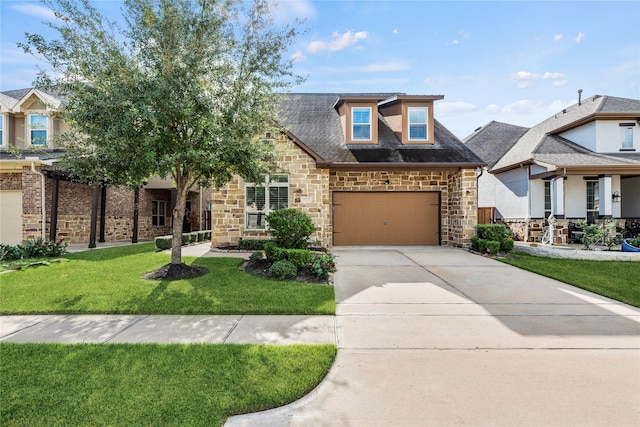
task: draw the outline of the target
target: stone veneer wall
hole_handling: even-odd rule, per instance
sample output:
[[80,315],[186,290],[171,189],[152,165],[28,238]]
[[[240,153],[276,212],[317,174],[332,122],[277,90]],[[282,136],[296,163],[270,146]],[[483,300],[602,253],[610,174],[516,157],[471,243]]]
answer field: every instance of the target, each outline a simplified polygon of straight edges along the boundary
[[[317,168],[315,160],[291,141],[287,139],[278,139],[275,143],[276,172],[289,174],[289,206],[306,212],[311,218],[316,227],[316,233],[311,237],[327,247],[331,245],[331,201],[329,191],[329,170]],[[212,214],[212,246],[221,246],[236,245],[240,239],[263,239],[269,237],[269,232],[260,230],[246,230],[245,225],[245,183],[241,178],[237,177],[220,189],[211,192]]]
[[448,244],[455,247],[465,247],[469,246],[471,242],[471,238],[475,235],[477,222],[477,177],[475,169],[461,169],[460,171],[448,173],[449,199],[448,204],[449,234],[449,240]]

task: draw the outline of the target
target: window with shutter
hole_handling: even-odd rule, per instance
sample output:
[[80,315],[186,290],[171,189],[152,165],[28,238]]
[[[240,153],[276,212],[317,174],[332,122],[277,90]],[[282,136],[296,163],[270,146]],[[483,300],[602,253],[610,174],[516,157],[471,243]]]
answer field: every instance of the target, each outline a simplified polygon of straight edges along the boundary
[[272,211],[289,207],[289,184],[288,175],[266,175],[262,183],[247,183],[245,187],[245,214],[246,220],[245,225],[246,229],[252,229],[259,230],[266,229],[266,216]]

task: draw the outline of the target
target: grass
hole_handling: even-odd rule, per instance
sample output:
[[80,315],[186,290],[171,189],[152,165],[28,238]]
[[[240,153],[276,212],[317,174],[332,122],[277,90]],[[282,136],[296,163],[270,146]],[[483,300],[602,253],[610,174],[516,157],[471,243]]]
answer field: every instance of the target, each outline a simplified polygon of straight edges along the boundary
[[640,308],[640,263],[636,262],[606,261],[597,261],[562,259],[539,257],[517,253],[513,253],[507,258],[500,259],[502,262],[561,281],[606,297],[611,298]]
[[6,344],[0,344],[2,359],[0,367],[0,426],[127,425],[153,426],[167,425],[219,426],[231,415],[253,412],[275,407],[294,401],[311,391],[328,372],[336,353],[335,345],[301,346],[213,345],[164,345],[86,344],[72,345],[50,344]]
[[27,268],[22,270],[3,274],[0,280],[0,314],[164,314],[335,314],[334,287],[322,285],[270,280],[248,274],[238,269],[243,260],[236,258],[204,258],[182,257],[185,263],[206,267],[210,272],[200,278],[170,281],[141,279],[142,274],[156,269],[170,262],[170,255],[155,251],[154,243],[147,243],[69,254],[65,256],[69,262]]

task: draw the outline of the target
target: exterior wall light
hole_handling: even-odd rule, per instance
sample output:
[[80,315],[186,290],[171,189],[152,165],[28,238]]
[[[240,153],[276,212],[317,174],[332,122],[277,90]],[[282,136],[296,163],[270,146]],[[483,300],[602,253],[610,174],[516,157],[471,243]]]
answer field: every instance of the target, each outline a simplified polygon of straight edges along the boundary
[[612,201],[615,202],[620,202],[621,196],[619,192],[617,191],[616,191],[612,193]]

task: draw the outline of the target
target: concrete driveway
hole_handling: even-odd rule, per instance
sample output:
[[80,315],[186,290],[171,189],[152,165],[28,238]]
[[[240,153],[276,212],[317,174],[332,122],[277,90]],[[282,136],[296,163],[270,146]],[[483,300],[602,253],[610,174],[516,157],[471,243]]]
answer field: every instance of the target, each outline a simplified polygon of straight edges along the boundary
[[307,426],[446,426],[450,425],[501,426],[625,426],[640,425],[640,310],[522,270],[462,250],[442,247],[402,248],[336,248],[339,269],[335,276],[336,296],[338,304],[336,321],[339,352],[332,370],[318,388],[301,400],[283,408],[229,419],[227,425],[267,426],[280,425]]

